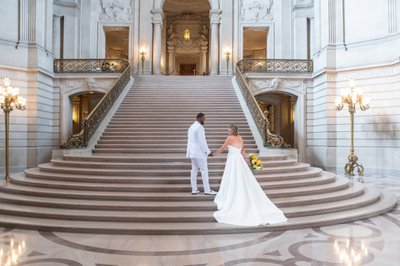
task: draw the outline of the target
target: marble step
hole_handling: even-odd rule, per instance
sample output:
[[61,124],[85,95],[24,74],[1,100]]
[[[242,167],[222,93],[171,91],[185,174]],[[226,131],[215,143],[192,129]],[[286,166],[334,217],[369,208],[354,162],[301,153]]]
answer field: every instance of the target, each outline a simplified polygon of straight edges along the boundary
[[[168,154],[163,156],[156,154],[144,154],[136,155],[134,154],[129,156],[118,155],[109,155],[111,156],[104,155],[82,156],[68,155],[64,155],[63,159],[71,161],[80,161],[103,162],[116,162],[120,163],[133,162],[142,162],[147,163],[150,161],[154,163],[167,162],[175,164],[179,162],[183,163],[188,162],[189,158],[186,158],[186,153],[181,156],[177,156],[176,154]],[[285,155],[267,155],[258,157],[264,162],[277,161],[281,161],[286,159]],[[226,162],[227,156],[227,152],[220,153],[216,156],[207,158],[209,163],[218,162]]]
[[[56,180],[74,182],[85,182],[106,184],[110,183],[115,184],[127,183],[138,184],[188,184],[188,176],[174,177],[150,176],[141,177],[141,176],[100,176],[93,176],[81,174],[63,173],[55,173],[40,171],[40,168],[29,168],[31,169],[26,169],[24,173],[26,177],[44,180]],[[291,173],[290,174],[286,173],[280,174],[281,173],[271,174],[257,174],[256,177],[259,182],[267,182],[278,181],[276,182],[295,181],[291,184],[295,184],[298,180],[306,179],[318,178],[325,175],[334,176],[334,174],[325,172],[318,168],[311,168],[306,171]],[[222,176],[210,176],[209,180],[211,184],[219,184]],[[307,182],[306,180],[302,182]]]
[[[159,200],[161,201],[147,200],[135,201],[123,199],[119,200],[74,198],[68,198],[67,202],[64,197],[47,197],[44,195],[27,195],[10,193],[12,190],[0,192],[0,201],[31,206],[38,206],[50,208],[80,209],[97,210],[146,211],[178,211],[193,211],[193,209],[204,211],[210,211],[215,210],[215,206],[213,202],[213,198],[202,194],[194,195],[186,195],[186,198],[179,201],[171,201]],[[329,204],[333,202],[347,201],[354,198],[361,197],[364,193],[364,185],[359,183],[354,183],[353,185],[339,191],[324,193],[322,198],[320,194],[314,195],[308,195],[286,198],[272,198],[272,201],[279,207],[293,207],[323,204]]]
[[[164,163],[160,162],[154,162],[150,161],[146,162],[131,162],[127,163],[121,162],[97,162],[87,161],[83,162],[81,161],[61,160],[53,159],[51,161],[52,165],[62,167],[94,168],[97,169],[117,169],[121,170],[132,169],[142,170],[149,169],[170,170],[185,169],[189,173],[192,166],[190,161],[175,163],[167,162]],[[292,166],[297,164],[297,160],[292,159],[292,160],[287,159],[280,161],[263,161],[263,168],[266,169],[276,167]],[[225,166],[225,162],[217,162],[209,161],[208,166],[209,170],[223,170]]]
[[[113,132],[132,132],[144,133],[151,132],[162,133],[166,134],[166,139],[168,136],[168,131],[170,135],[178,134],[186,136],[190,125],[185,126],[179,126],[175,127],[171,126],[167,128],[159,127],[155,127],[155,124],[151,127],[147,126],[148,127],[133,127],[128,125],[126,126],[109,126],[105,128],[104,133]],[[206,126],[205,130],[207,138],[209,134],[213,135],[218,134],[223,136],[227,136],[227,132],[228,124],[227,125],[213,126],[209,126],[211,127]],[[252,134],[249,128],[239,128],[239,135],[251,136]]]
[[[162,183],[113,183],[99,183],[69,180],[60,180],[58,179],[46,180],[31,178],[28,176],[24,177],[15,174],[12,179],[12,184],[36,187],[77,190],[98,191],[130,192],[185,192],[190,193],[191,189],[188,180],[184,183],[170,183],[166,182]],[[265,190],[277,189],[296,188],[294,187],[300,188],[327,184],[335,182],[335,175],[330,173],[325,173],[323,176],[292,180],[274,181],[257,179],[260,185]],[[219,190],[219,182],[211,183],[214,189]],[[203,186],[199,183],[199,189],[203,191]]]
[[[153,138],[146,139],[142,139],[138,140],[134,138],[128,139],[124,139],[116,138],[111,140],[107,139],[100,138],[100,139],[97,144],[113,145],[111,144],[119,145],[124,144],[131,145],[135,145],[136,147],[139,145],[151,145],[149,144],[157,145],[161,145],[166,144],[166,143],[175,145],[185,143],[183,144],[187,144],[187,139],[174,139],[172,140],[168,138],[151,139]],[[219,145],[221,146],[224,142],[225,140],[226,139],[222,138],[218,140],[213,139],[207,140],[208,145]],[[256,146],[254,140],[244,140],[244,146],[247,147],[252,146]]]
[[[153,210],[141,211],[132,211],[110,210],[106,211],[92,210],[66,209],[60,209],[40,207],[24,206],[13,204],[9,202],[0,202],[0,213],[8,215],[17,215],[23,217],[30,217],[54,219],[64,220],[89,221],[119,222],[138,223],[196,223],[211,222],[215,221],[213,217],[213,212],[216,211],[216,206],[211,210],[199,210],[193,205],[191,212],[186,205],[185,207],[187,211],[183,211],[179,206],[175,206],[177,210],[171,211],[157,211]],[[336,212],[361,208],[379,201],[381,193],[376,190],[370,191],[366,189],[364,194],[359,197],[344,201],[334,202],[326,204],[317,204],[313,205],[281,208],[287,218],[302,217]]]
[[[163,153],[167,154],[169,153],[184,154],[186,153],[186,149],[151,149],[149,148],[145,149],[127,148],[123,149],[123,148],[118,149],[114,148],[95,148],[93,151],[94,154],[113,153],[124,154],[122,153],[128,154],[149,153],[158,153],[163,154]],[[258,149],[246,149],[247,154],[248,153],[258,153]],[[220,147],[215,147],[218,148]]]
[[[91,190],[88,188],[85,190],[74,190],[73,188],[69,189],[68,187],[58,188],[35,187],[12,183],[6,188],[2,187],[0,190],[20,194],[62,198],[100,199],[114,200],[118,200],[157,201],[184,201],[188,200],[188,196],[192,200],[207,200],[206,198],[212,198],[212,196],[194,198],[190,193],[178,192],[159,191],[143,192],[124,192],[106,191]],[[338,179],[327,184],[317,185],[311,187],[289,188],[265,189],[266,194],[271,198],[297,197],[298,196],[323,194],[330,192],[339,191],[348,187],[350,183],[345,179]],[[15,180],[19,177],[14,177],[11,179]]]
[[[145,144],[147,143],[139,144],[114,144],[100,143],[95,145],[95,149],[139,149],[166,150],[164,149],[171,150],[183,150],[183,152],[185,152],[187,148],[187,143],[184,141],[180,143],[169,143],[167,140],[163,143],[157,143]],[[208,143],[208,146],[210,150],[215,150],[220,148],[223,144],[223,142],[219,142],[221,143]],[[246,151],[253,150],[251,151],[257,150],[257,145],[255,144],[249,144],[245,146]]]
[[164,235],[168,234],[173,235],[178,235],[187,234],[191,235],[202,234],[222,234],[245,233],[261,232],[281,230],[289,230],[302,228],[317,227],[352,221],[358,219],[363,219],[378,215],[388,211],[394,207],[397,203],[397,199],[393,194],[385,193],[375,203],[362,207],[345,211],[301,217],[290,218],[287,223],[273,225],[252,227],[244,227],[221,224],[215,222],[193,223],[126,223],[117,221],[113,222],[85,221],[69,221],[61,224],[58,219],[51,219],[27,217],[19,217],[3,214],[0,222],[0,226],[7,227],[28,229],[46,231],[71,232],[111,234]]
[[[190,170],[180,169],[113,169],[107,168],[103,169],[95,168],[84,168],[69,166],[57,166],[50,163],[40,164],[39,167],[40,170],[45,172],[60,173],[64,173],[92,175],[105,176],[103,175],[128,176],[152,176],[157,175],[165,177],[187,176],[190,174]],[[309,169],[310,165],[302,163],[295,164],[286,166],[281,166],[265,168],[261,171],[257,171],[254,176],[258,176],[259,174],[290,173],[298,171],[305,171]],[[222,168],[218,169],[209,169],[209,176],[222,176],[225,169]]]
[[[160,129],[156,131],[152,131],[148,130],[148,131],[137,130],[131,131],[133,130],[120,130],[116,131],[116,130],[105,129],[102,136],[103,137],[123,136],[130,137],[162,137],[167,139],[182,138],[187,138],[187,130],[173,132],[168,130]],[[206,129],[206,136],[207,140],[212,139],[226,139],[227,135],[226,131],[218,133],[219,132],[210,132]],[[242,138],[247,140],[252,139],[252,133],[241,132],[240,135]]]
[[[124,113],[122,114],[118,112],[116,112],[113,117],[113,119],[119,118],[120,119],[132,118],[145,119],[167,119],[165,118],[172,119],[185,119],[193,121],[195,121],[196,117],[196,114],[185,114],[187,113],[180,114],[182,113],[172,114],[164,113],[157,116],[155,116],[151,113],[144,113],[140,114],[136,113]],[[220,120],[229,119],[233,120],[238,119],[245,119],[244,113],[240,114],[232,114],[226,113],[223,117],[217,114],[206,114],[206,119],[207,121],[211,119],[214,120]]]
[[[148,121],[150,120],[142,121],[133,121],[126,119],[121,120],[113,119],[114,120],[109,123],[110,126],[122,126],[120,125],[127,126],[141,126],[152,127],[156,124],[159,127],[186,127],[190,126],[194,121],[193,120],[181,121],[172,120],[166,121]],[[226,124],[231,122],[228,121],[207,121],[206,126],[207,128],[222,127],[221,123],[222,123]],[[249,127],[247,121],[244,121],[240,122],[235,122],[235,126],[236,125],[240,128],[247,128]],[[232,124],[235,121],[231,121]]]

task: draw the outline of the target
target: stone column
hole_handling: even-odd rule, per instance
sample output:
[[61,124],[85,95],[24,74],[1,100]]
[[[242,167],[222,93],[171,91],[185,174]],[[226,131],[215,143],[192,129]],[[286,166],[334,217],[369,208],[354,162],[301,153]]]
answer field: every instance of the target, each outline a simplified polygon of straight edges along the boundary
[[168,73],[174,74],[170,72],[172,71],[173,69],[175,74],[175,47],[173,46],[168,46]]
[[160,75],[161,73],[161,56],[162,38],[162,34],[161,30],[163,21],[163,11],[160,9],[153,9],[151,12],[153,16],[152,15],[153,31],[153,75]]
[[211,30],[210,35],[211,36],[210,41],[210,75],[218,75],[218,71],[219,51],[219,25],[221,17],[220,14],[221,14],[221,10],[211,10],[210,13],[210,25],[211,23],[210,30]]
[[207,73],[207,53],[208,47],[206,46],[201,46],[201,65],[200,70],[201,74],[206,73]]

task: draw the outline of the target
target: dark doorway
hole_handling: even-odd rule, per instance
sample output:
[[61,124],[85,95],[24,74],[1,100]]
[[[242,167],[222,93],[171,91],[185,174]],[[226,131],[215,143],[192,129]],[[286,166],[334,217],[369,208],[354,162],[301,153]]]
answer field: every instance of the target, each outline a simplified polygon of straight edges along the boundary
[[196,64],[180,64],[180,75],[195,75],[196,68]]

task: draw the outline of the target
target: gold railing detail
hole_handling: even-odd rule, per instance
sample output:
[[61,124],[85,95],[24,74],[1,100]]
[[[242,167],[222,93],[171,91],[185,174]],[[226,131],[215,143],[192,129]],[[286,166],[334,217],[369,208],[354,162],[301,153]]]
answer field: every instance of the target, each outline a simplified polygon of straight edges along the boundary
[[259,131],[263,138],[265,146],[276,148],[288,148],[291,146],[286,143],[282,137],[272,133],[270,130],[270,124],[261,109],[257,101],[253,95],[244,75],[245,72],[312,72],[312,61],[306,60],[286,60],[270,59],[266,60],[258,59],[242,59],[236,65],[236,79],[248,106]]
[[263,73],[267,72],[276,73],[311,73],[313,70],[313,60],[282,59],[243,59],[238,62],[237,66],[242,73],[249,72],[263,72]]
[[[114,83],[110,90],[99,102],[88,116],[88,117],[83,120],[81,127],[81,131],[77,134],[72,135],[67,141],[66,143],[61,145],[60,148],[78,148],[87,147],[89,140],[111,108],[122,91],[130,81],[130,67],[128,61],[121,59],[122,60],[94,59],[91,64],[86,58],[82,64],[78,62],[78,59],[71,60],[67,59],[68,63],[76,62],[74,63],[80,70],[83,65],[87,65],[81,72],[76,69],[69,68],[73,65],[72,64],[65,68],[60,72],[56,69],[56,65],[62,67],[68,66],[63,61],[65,60],[56,60],[55,65],[54,63],[56,73],[79,73],[98,72],[89,70],[94,68],[88,66],[98,66],[98,61],[105,62],[113,62],[117,70],[111,72],[122,72],[122,74]],[[118,65],[115,63],[118,62]]]
[[54,72],[57,73],[102,73],[106,72],[113,73],[123,73],[129,65],[128,61],[124,59],[55,59],[54,62]]

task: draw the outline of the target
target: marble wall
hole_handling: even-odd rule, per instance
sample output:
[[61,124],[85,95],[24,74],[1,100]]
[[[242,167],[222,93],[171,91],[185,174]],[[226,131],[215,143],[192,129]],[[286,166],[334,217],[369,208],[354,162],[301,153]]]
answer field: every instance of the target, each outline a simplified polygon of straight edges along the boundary
[[400,155],[399,134],[399,120],[400,108],[399,104],[400,88],[400,29],[399,25],[400,17],[400,0],[391,0],[379,2],[373,1],[356,0],[350,1],[331,0],[327,1],[315,1],[315,35],[314,44],[316,48],[314,52],[314,86],[307,91],[307,162],[343,173],[343,167],[347,161],[350,142],[350,120],[347,108],[337,113],[334,103],[336,97],[340,94],[340,90],[349,86],[348,82],[351,77],[355,79],[356,86],[362,88],[371,99],[370,109],[363,112],[357,109],[355,117],[355,139],[356,153],[366,169],[366,173],[391,174],[399,174]]
[[[7,77],[11,78],[12,86],[20,87],[20,94],[27,99],[27,110],[23,112],[16,110],[11,113],[10,122],[10,139],[11,151],[10,155],[12,171],[21,171],[27,167],[32,167],[49,160],[52,148],[58,144],[59,123],[58,125],[59,111],[58,91],[53,88],[52,68],[53,64],[52,41],[52,23],[53,5],[52,0],[35,1],[27,0],[16,1],[12,0],[3,0],[0,5],[1,14],[0,19],[0,79]],[[0,154],[4,154],[4,115],[0,115]],[[0,156],[0,172],[4,172],[4,156]],[[21,5],[18,11],[18,1]]]

